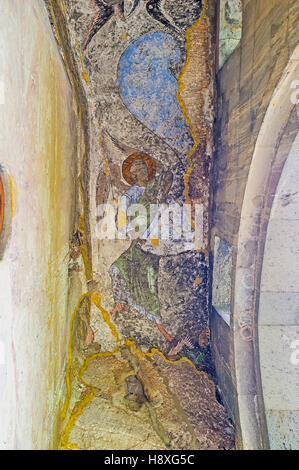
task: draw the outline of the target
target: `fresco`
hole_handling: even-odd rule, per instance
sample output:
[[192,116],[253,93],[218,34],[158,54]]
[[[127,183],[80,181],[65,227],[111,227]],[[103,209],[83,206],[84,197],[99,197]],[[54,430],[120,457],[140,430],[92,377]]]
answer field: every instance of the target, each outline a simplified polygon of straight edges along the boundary
[[[95,35],[110,19],[113,15],[117,15],[122,21],[126,21],[124,10],[125,10],[125,0],[91,0],[95,13],[94,17],[89,28],[84,44],[84,50]],[[175,24],[169,20],[163,11],[162,6],[162,0],[134,0],[131,10],[128,14],[128,16],[132,16],[142,1],[146,3],[146,11],[151,17],[173,31],[177,31],[179,28],[179,21]],[[195,9],[195,16],[199,17],[199,16],[202,11],[202,0],[196,0],[188,7]],[[185,16],[181,14],[181,21]]]
[[[88,103],[88,118],[83,119],[87,136],[85,163],[82,168],[79,191],[86,203],[70,245],[72,285],[86,285],[85,293],[79,297],[72,293],[72,309],[65,381],[65,397],[59,418],[58,449],[205,449],[233,447],[233,430],[223,406],[217,401],[210,350],[209,311],[209,219],[209,192],[213,137],[213,80],[211,66],[210,21],[207,14],[207,2],[195,0],[126,1],[57,0],[49,2],[56,37],[63,50],[71,41],[74,57]],[[82,278],[85,269],[86,284]]]

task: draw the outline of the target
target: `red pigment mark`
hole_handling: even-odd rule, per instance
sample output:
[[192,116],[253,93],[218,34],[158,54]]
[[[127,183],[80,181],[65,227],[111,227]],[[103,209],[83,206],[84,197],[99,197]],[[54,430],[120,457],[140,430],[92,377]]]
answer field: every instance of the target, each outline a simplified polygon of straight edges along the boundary
[[119,302],[117,302],[114,309],[113,310],[110,314],[111,316],[118,312],[121,312],[122,310],[122,304]]
[[170,356],[176,355],[180,352],[184,345],[185,345],[190,349],[194,349],[194,345],[192,344],[190,339],[189,336],[186,336],[186,337],[179,341],[176,346],[173,347],[168,354]]
[[157,326],[160,331],[166,339],[170,342],[172,342],[172,338],[170,336],[165,330],[161,324],[157,324]]
[[86,49],[87,43],[91,32],[95,24],[98,19],[100,14],[96,4],[95,5],[95,0],[91,0],[92,5],[95,12],[95,14],[92,21],[85,39],[83,47],[84,51]]
[[120,10],[119,8],[119,4],[115,5],[114,6],[114,10],[117,15],[118,15],[121,20],[125,22],[126,20],[125,16],[124,15]]

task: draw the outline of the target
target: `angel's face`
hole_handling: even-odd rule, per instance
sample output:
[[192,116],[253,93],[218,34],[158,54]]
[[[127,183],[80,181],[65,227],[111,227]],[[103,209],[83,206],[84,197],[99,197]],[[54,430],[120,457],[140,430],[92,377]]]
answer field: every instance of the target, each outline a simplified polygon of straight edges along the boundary
[[148,182],[148,170],[146,162],[142,160],[136,160],[134,163],[133,161],[130,171],[132,177],[137,185],[141,186],[145,186]]

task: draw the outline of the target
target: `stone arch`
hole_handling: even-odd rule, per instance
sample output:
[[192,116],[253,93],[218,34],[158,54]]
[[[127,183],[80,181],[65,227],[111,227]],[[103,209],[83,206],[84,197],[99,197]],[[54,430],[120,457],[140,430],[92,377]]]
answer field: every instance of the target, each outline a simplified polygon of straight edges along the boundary
[[259,308],[261,275],[267,229],[271,210],[278,182],[291,146],[293,142],[288,142],[288,152],[278,152],[285,130],[295,106],[292,97],[294,93],[293,84],[299,72],[299,46],[297,46],[274,92],[264,119],[256,144],[250,169],[242,208],[236,255],[236,266],[233,291],[233,331],[235,374],[237,393],[238,422],[240,441],[239,446],[246,449],[264,449],[269,447],[269,441],[260,368],[258,314]]
[[299,427],[298,422],[299,413],[298,390],[299,372],[298,368],[299,358],[299,293],[298,280],[299,258],[298,236],[299,224],[299,200],[298,179],[299,157],[299,132],[289,152],[279,180],[270,214],[266,237],[262,267],[258,313],[259,355],[264,403],[270,446],[272,450],[298,448]]

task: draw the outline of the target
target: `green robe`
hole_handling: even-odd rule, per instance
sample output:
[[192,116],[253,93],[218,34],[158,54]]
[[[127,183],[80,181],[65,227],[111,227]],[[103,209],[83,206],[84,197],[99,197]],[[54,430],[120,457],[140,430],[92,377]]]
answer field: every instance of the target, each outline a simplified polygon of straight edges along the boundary
[[[127,289],[135,303],[145,309],[146,313],[160,319],[160,305],[158,293],[159,256],[151,253],[142,251],[137,240],[134,240],[126,251],[113,263],[119,270],[125,281]],[[163,183],[164,174],[158,176],[148,183],[145,191],[137,203],[143,205],[147,210],[147,227],[149,227],[151,220],[154,214],[150,214],[150,204],[157,204],[158,195]]]

